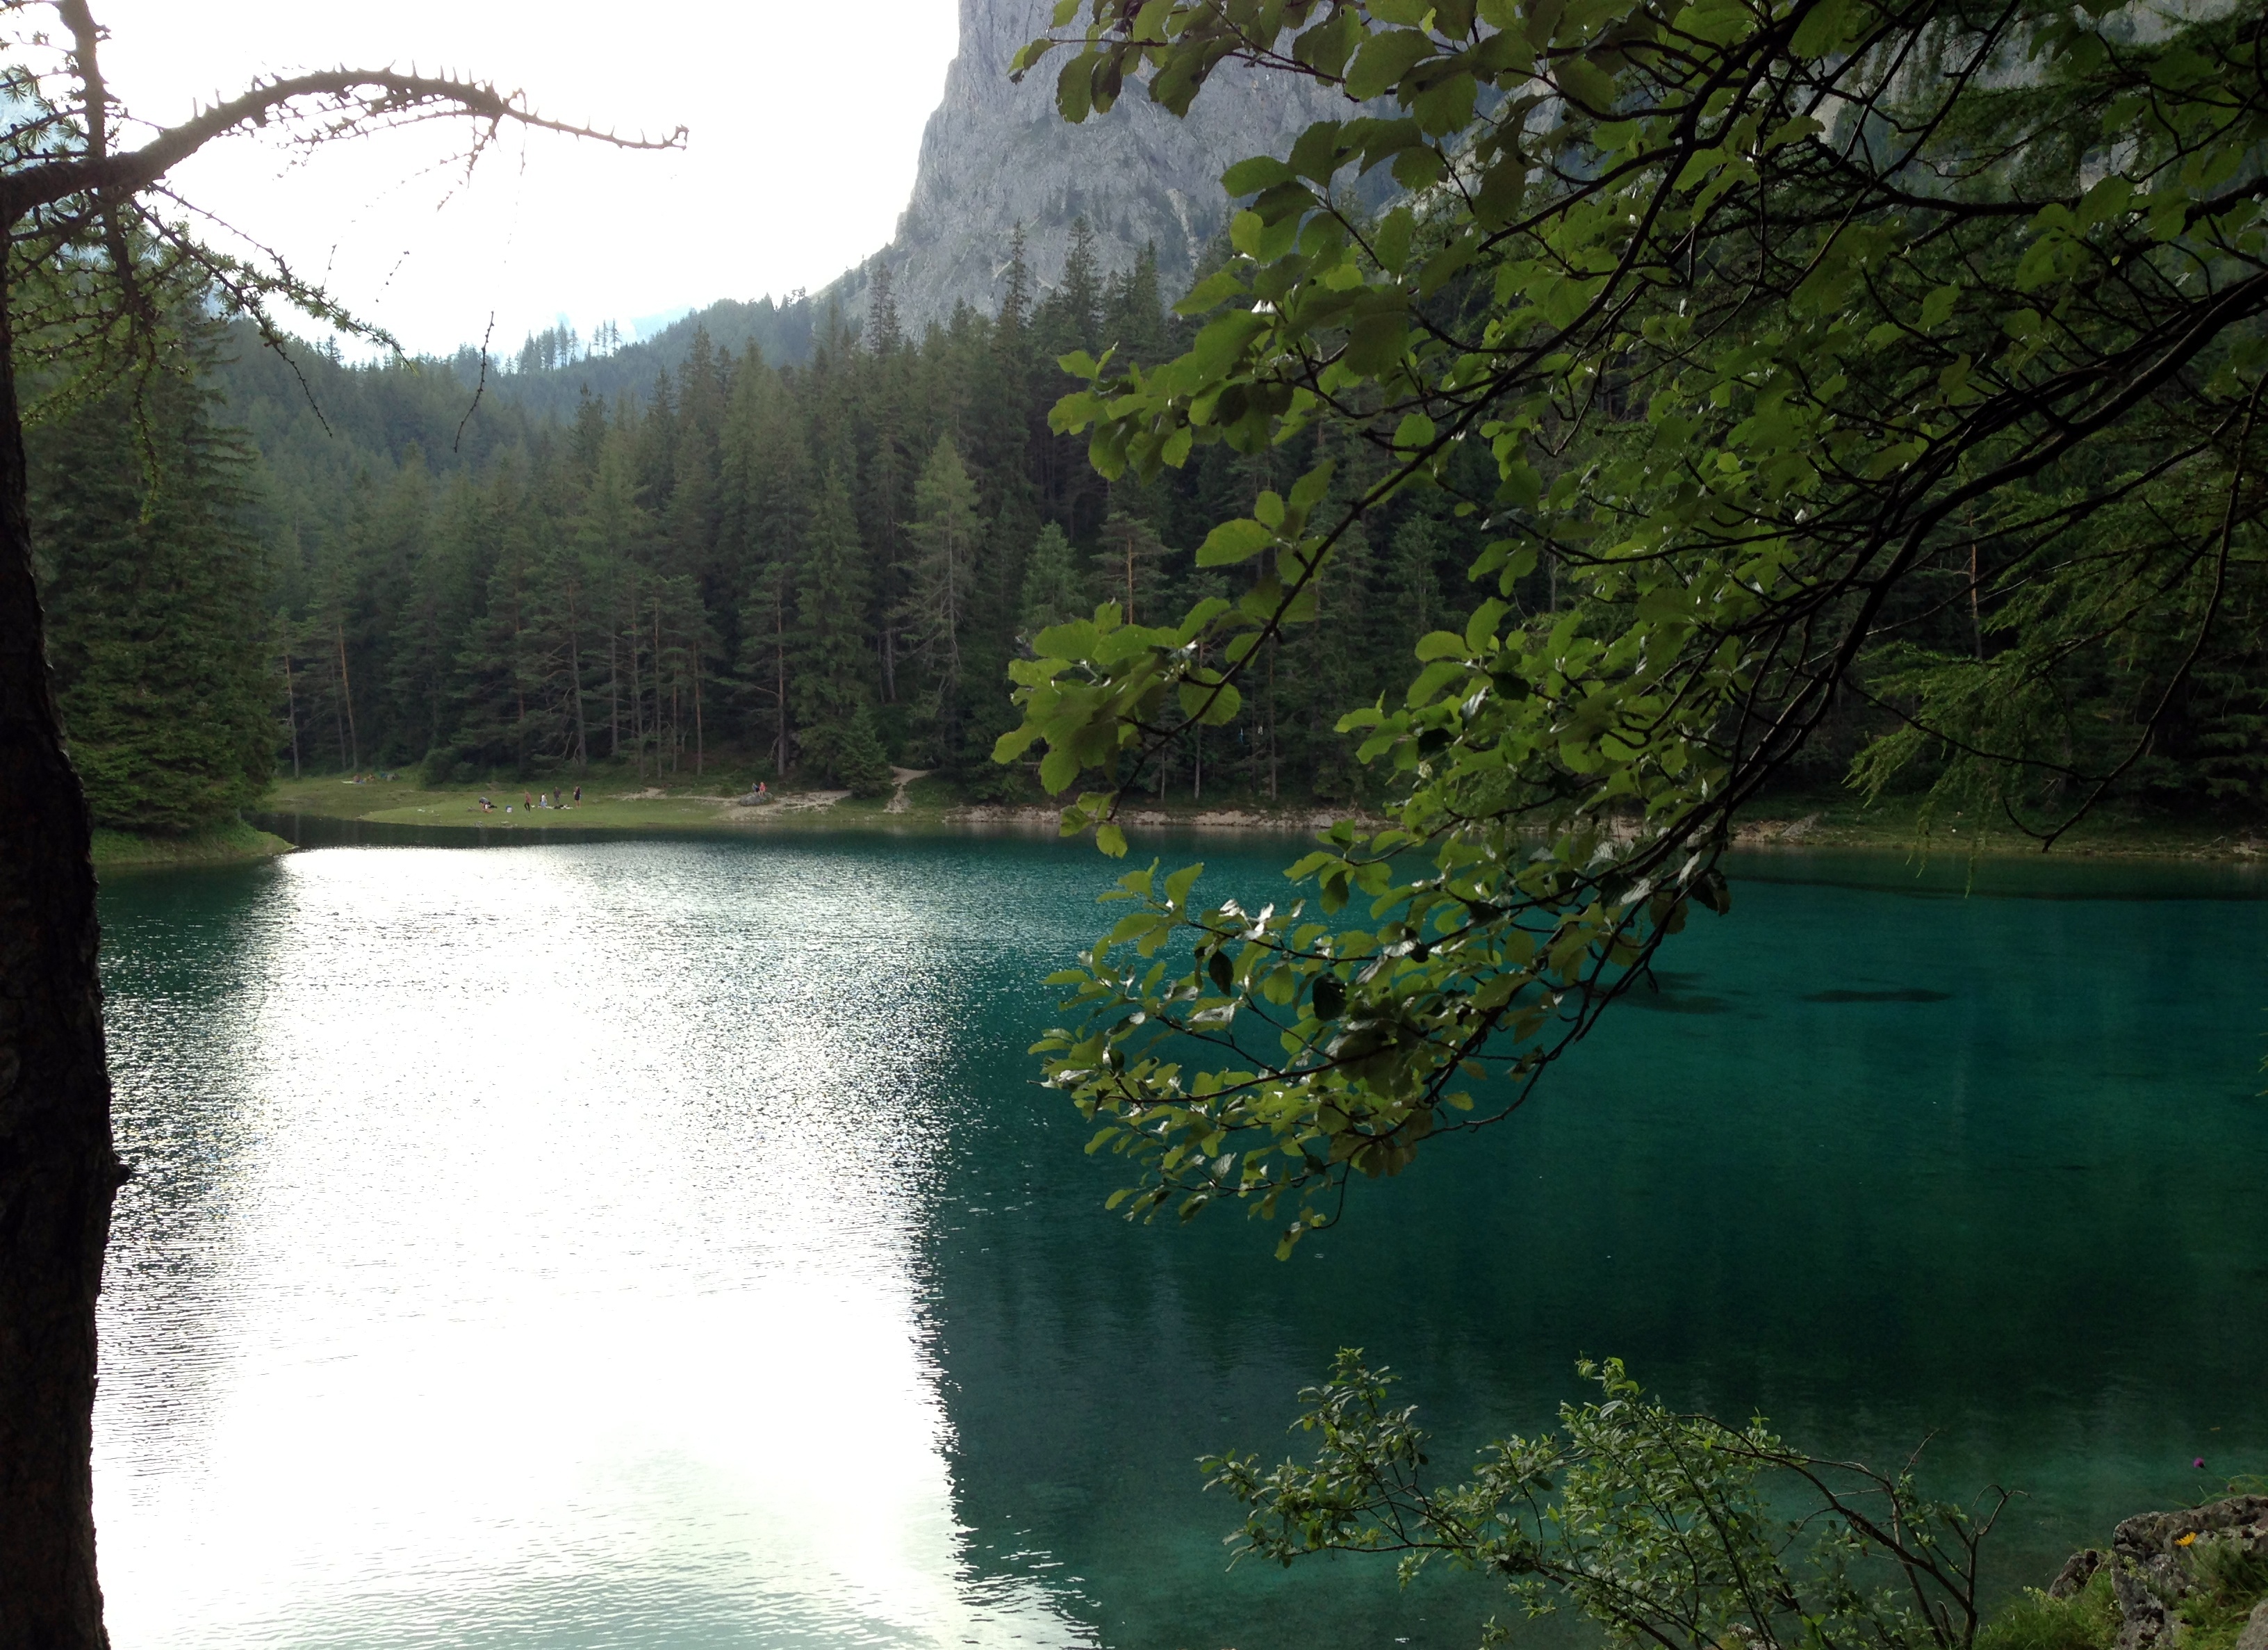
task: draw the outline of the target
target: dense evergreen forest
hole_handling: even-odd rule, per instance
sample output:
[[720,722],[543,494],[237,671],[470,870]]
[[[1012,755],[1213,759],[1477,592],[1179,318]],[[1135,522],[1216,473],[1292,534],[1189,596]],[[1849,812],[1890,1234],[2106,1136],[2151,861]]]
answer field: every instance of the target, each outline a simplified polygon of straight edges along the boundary
[[[1084,442],[1051,434],[1047,413],[1071,382],[1055,362],[1078,349],[1158,361],[1186,345],[1150,265],[1106,275],[1081,246],[1044,294],[1012,247],[1003,308],[903,336],[885,291],[865,338],[825,328],[804,365],[773,365],[755,345],[737,354],[696,335],[687,359],[638,396],[581,394],[566,418],[537,412],[590,364],[564,336],[531,342],[512,371],[481,375],[479,358],[351,367],[313,349],[284,357],[234,331],[197,407],[199,439],[225,450],[229,490],[203,496],[212,543],[257,547],[257,619],[237,573],[233,616],[178,637],[267,686],[274,762],[288,771],[418,767],[437,781],[567,775],[617,758],[637,775],[678,781],[724,768],[869,791],[887,785],[891,762],[943,771],[976,797],[1039,796],[1024,775],[990,763],[992,741],[1014,722],[1004,673],[1026,637],[1112,600],[1145,623],[1170,622],[1223,580],[1196,570],[1189,548],[1307,456],[1252,460],[1215,448],[1158,485],[1105,484],[1086,462]],[[1361,774],[1334,721],[1394,681],[1417,635],[1456,615],[1470,534],[1443,512],[1411,508],[1381,546],[1351,546],[1307,633],[1283,646],[1255,713],[1158,777],[1173,795],[1356,796]],[[63,601],[82,558],[61,471],[88,434],[78,422],[47,431],[60,631],[91,636],[110,620]],[[82,739],[102,737],[92,707],[114,696],[69,652],[60,661]],[[112,784],[98,762],[88,772],[107,820],[153,825],[138,789]],[[246,762],[232,807],[266,777],[266,751]],[[166,758],[144,748],[123,759],[144,769]]]
[[[35,503],[65,715],[99,819],[136,830],[191,830],[250,802],[271,773],[417,768],[434,784],[578,776],[605,762],[645,781],[776,777],[877,793],[894,763],[939,771],[976,799],[1039,799],[1030,774],[990,762],[993,740],[1014,723],[1005,667],[1038,630],[1114,600],[1142,624],[1174,622],[1197,599],[1238,593],[1192,556],[1209,529],[1314,461],[1314,433],[1256,457],[1207,445],[1153,483],[1105,482],[1047,415],[1073,380],[1056,364],[1074,350],[1155,363],[1188,347],[1152,264],[1106,273],[1082,244],[1046,286],[1011,246],[1004,306],[905,336],[884,285],[864,336],[822,324],[800,363],[716,346],[704,331],[640,394],[598,394],[623,365],[563,333],[529,340],[515,357],[350,365],[313,347],[278,354],[242,327],[210,331],[137,414],[127,391],[86,401],[34,431]],[[1336,718],[1406,682],[1417,637],[1463,622],[1481,518],[1454,507],[1493,490],[1488,454],[1474,453],[1471,483],[1409,494],[1340,544],[1310,620],[1271,651],[1242,718],[1183,747],[1145,781],[1174,799],[1361,800],[1375,784]],[[2268,608],[2249,571],[2134,788],[2193,803],[2249,805],[2268,774],[2259,736],[2268,717]],[[1948,566],[1941,591],[1889,627],[1899,645],[1994,646],[1966,598],[1973,569]],[[2106,725],[2138,718],[2135,662],[2105,652],[2084,678]],[[1829,782],[1888,712],[1855,703],[1808,757],[1808,780]],[[1560,583],[1548,560],[1520,591],[1532,611],[1557,608]],[[1359,447],[1340,455],[1342,489],[1373,474]]]

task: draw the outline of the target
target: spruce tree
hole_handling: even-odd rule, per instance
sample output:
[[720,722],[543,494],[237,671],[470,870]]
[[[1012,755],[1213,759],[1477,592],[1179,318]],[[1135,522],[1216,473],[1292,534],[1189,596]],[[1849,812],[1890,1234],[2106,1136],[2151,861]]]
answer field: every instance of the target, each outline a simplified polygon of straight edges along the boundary
[[1020,602],[1020,633],[1027,639],[1047,627],[1080,616],[1086,608],[1085,584],[1071,545],[1060,527],[1050,522],[1041,529],[1027,561]]
[[976,489],[949,435],[940,436],[914,489],[916,518],[906,529],[913,548],[907,589],[898,611],[914,665],[922,680],[921,713],[932,726],[939,753],[947,757],[958,748],[965,642],[983,530]]
[[74,761],[97,823],[161,835],[188,833],[222,822],[255,798],[271,773],[276,739],[259,549],[243,519],[248,452],[240,436],[215,424],[207,391],[185,379],[190,362],[144,386],[139,416],[119,395],[96,399],[33,434],[30,449],[33,520],[60,705]]
[[873,726],[868,684],[872,665],[862,620],[866,599],[863,547],[859,542],[849,482],[839,465],[829,465],[815,501],[798,575],[799,645],[794,692],[803,752],[820,778],[865,795],[886,792],[890,784],[889,766]]

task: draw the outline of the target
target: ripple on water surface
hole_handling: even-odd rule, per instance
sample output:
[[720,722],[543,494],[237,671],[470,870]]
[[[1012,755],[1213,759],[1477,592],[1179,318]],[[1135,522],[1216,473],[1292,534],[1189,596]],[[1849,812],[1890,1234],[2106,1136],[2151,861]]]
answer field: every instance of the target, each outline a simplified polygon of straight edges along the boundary
[[[1806,1442],[1888,1457],[1929,1433],[1945,1489],[2007,1481],[2036,1492],[2009,1528],[2005,1586],[2123,1511],[2195,1489],[2195,1453],[2225,1471],[2268,1468],[2268,1238],[2256,1215],[2268,1148],[2254,1073],[2264,903],[2166,898],[1956,899],[1867,886],[1746,883],[1733,921],[1697,924],[1650,996],[1514,1123],[1359,1196],[1349,1220],[1285,1266],[1233,1215],[1182,1230],[1128,1228],[1100,1211],[1114,1172],[1081,1156],[1084,1130],[1031,1088],[1024,1047],[1049,1013],[1038,977],[1090,936],[1108,868],[1045,843],[871,842],[321,851],[255,868],[122,878],[105,895],[122,1148],[139,1170],[121,1199],[105,1302],[97,1504],[114,1638],[122,1650],[214,1646],[1038,1645],[1469,1645],[1488,1595],[1449,1580],[1403,1593],[1363,1565],[1221,1575],[1228,1507],[1198,1492],[1190,1457],[1225,1446],[1272,1447],[1297,1390],[1345,1343],[1399,1365],[1455,1454],[1493,1431],[1545,1423],[1579,1352],[1617,1352],[1677,1401],[1768,1413]],[[1214,873],[1263,887],[1269,861],[1246,847]]]

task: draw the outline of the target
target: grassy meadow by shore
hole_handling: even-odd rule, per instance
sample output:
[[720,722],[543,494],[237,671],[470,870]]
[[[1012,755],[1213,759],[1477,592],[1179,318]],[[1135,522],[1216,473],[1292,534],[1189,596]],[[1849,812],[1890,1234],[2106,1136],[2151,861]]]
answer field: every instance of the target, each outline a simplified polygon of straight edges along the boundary
[[92,859],[98,869],[157,868],[255,859],[291,851],[291,844],[282,838],[239,821],[210,830],[182,836],[166,836],[98,829],[92,836]]
[[[923,776],[913,777],[885,798],[859,799],[838,790],[777,790],[777,799],[751,807],[738,802],[754,788],[754,779],[714,775],[647,784],[633,775],[600,770],[581,780],[582,799],[575,801],[576,780],[547,777],[540,792],[533,783],[513,781],[429,788],[411,775],[360,779],[337,774],[277,781],[254,811],[417,826],[489,830],[576,829],[744,832],[770,827],[883,822],[941,824],[961,803],[950,786]],[[557,793],[561,806],[528,805]]]
[[[771,830],[955,829],[996,825],[1050,829],[1057,815],[1049,804],[972,802],[946,779],[900,768],[890,796],[861,799],[839,790],[772,785],[773,800],[754,807],[740,805],[756,781],[732,771],[649,782],[633,774],[595,770],[581,782],[583,799],[572,801],[573,780],[548,777],[543,792],[520,781],[429,788],[410,774],[358,779],[334,774],[277,781],[254,812],[447,829],[750,833]],[[1745,849],[1859,849],[1912,855],[2038,855],[2042,846],[2006,822],[1955,814],[1925,821],[1916,798],[1896,796],[1871,805],[1854,791],[1821,790],[1769,796],[1755,806],[1738,836]],[[2102,810],[2072,829],[2050,851],[2070,857],[2242,859],[2268,854],[2268,842],[2250,823],[2225,818]],[[1198,830],[1309,832],[1351,810],[1344,803],[1216,795],[1208,798],[1130,796],[1124,808],[1129,826]],[[554,793],[563,800],[556,809],[527,802]]]

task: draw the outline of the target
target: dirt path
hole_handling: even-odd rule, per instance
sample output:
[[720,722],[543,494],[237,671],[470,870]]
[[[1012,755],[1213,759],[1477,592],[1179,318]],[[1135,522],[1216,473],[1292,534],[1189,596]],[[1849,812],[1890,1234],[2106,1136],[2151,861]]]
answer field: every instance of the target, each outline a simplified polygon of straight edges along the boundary
[[932,770],[919,770],[894,766],[891,770],[896,786],[885,812],[891,814],[902,814],[908,811],[907,789],[911,783],[927,777]]

